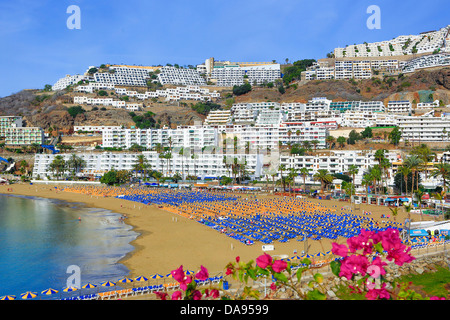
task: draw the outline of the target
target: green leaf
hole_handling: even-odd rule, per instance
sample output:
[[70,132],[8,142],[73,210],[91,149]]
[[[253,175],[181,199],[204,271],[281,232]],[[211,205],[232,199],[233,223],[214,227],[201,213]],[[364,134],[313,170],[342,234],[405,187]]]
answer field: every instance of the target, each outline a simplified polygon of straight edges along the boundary
[[330,266],[333,274],[339,277],[340,270],[341,266],[341,263],[339,261],[335,261],[335,260],[330,263]]
[[381,242],[378,243],[373,245],[373,246],[377,252],[382,253],[383,253],[383,249],[384,250]]
[[316,289],[315,290],[309,291],[307,294],[307,298],[311,300],[324,300],[326,299],[326,295],[322,293]]
[[297,279],[299,283],[301,280],[302,275],[303,271],[301,268],[299,268],[296,273]]
[[299,262],[303,263],[301,264],[305,264],[309,266],[311,264],[311,260],[307,258],[305,258]]
[[281,273],[274,273],[273,275],[275,279],[276,279],[283,282],[287,282],[288,280],[285,274]]
[[314,274],[314,279],[317,283],[321,284],[319,283],[322,283],[324,278],[322,274],[318,273]]

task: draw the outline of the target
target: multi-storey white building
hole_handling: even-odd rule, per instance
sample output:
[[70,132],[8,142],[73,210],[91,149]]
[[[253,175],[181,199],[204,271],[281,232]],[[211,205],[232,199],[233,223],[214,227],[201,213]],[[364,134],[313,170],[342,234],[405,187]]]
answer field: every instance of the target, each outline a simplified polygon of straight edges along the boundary
[[211,79],[215,79],[217,86],[231,87],[235,85],[242,85],[246,79],[251,84],[257,83],[258,84],[273,82],[277,79],[281,78],[281,70],[279,64],[266,64],[262,65],[246,66],[234,65],[230,65],[214,66],[214,67],[211,73]]
[[76,75],[70,76],[72,75],[67,75],[64,77],[59,79],[52,87],[53,91],[66,89],[67,86],[76,84],[81,81],[83,80],[87,80],[91,79],[87,76],[81,75]]
[[337,48],[333,51],[336,58],[351,57],[384,57],[410,55],[417,53],[431,53],[437,50],[445,50],[449,46],[446,42],[446,38],[448,37],[450,26],[448,26],[436,31],[425,32],[418,35],[399,36],[391,40],[347,46],[344,48]]
[[39,127],[12,127],[6,128],[5,137],[5,141],[6,145],[18,146],[23,145],[39,144],[40,145],[44,143],[45,139],[44,134],[44,130]]
[[[132,153],[114,153],[110,152],[98,153],[80,153],[76,155],[81,157],[86,163],[82,169],[81,174],[99,176],[112,169],[119,170],[132,170],[140,154],[144,155],[150,165],[148,171],[155,170],[163,173],[164,176],[173,176],[176,172],[184,177],[191,176],[201,177],[201,179],[210,178],[215,178],[231,175],[229,167],[224,164],[233,164],[235,157],[239,163],[245,164],[245,168],[251,178],[257,178],[261,176],[263,164],[263,155],[251,153],[249,154],[232,154],[199,152],[182,154],[173,151],[171,159],[162,158],[157,152],[152,152]],[[51,154],[36,154],[33,170],[33,177],[44,179],[48,176],[52,178],[53,172],[48,168],[55,156]],[[70,159],[71,154],[60,154],[66,161]]]
[[22,127],[23,121],[21,120],[23,120],[21,116],[0,116],[0,137],[5,137],[6,131],[8,129],[14,127]]
[[[307,168],[311,170],[306,180],[306,184],[311,185],[311,184],[316,185],[321,182],[314,181],[313,177],[315,173],[322,169],[328,170],[329,173],[334,174],[348,174],[351,165],[358,167],[358,172],[355,176],[355,185],[360,186],[364,174],[369,168],[378,164],[374,157],[375,151],[352,151],[343,151],[337,150],[330,153],[327,153],[315,155],[306,155],[302,156],[298,155],[280,155],[280,165],[284,165],[287,173],[290,168],[299,169],[303,168]],[[397,161],[399,156],[398,152],[392,151],[385,153],[385,157],[391,162]],[[392,169],[388,169],[388,185],[393,186],[393,178]],[[299,175],[295,178],[295,182],[300,185],[303,184],[303,177]],[[280,178],[281,174],[279,172],[278,177]]]
[[209,126],[220,125],[229,124],[231,121],[231,110],[214,110],[210,112],[205,120],[205,125],[211,125]]
[[450,117],[446,115],[442,115],[441,117],[434,117],[431,112],[422,116],[399,116],[397,119],[399,128],[402,132],[402,138],[411,141],[420,141],[424,142],[441,141],[449,141],[450,125]]
[[411,114],[412,110],[412,104],[410,101],[406,100],[402,100],[400,101],[389,101],[387,107],[386,112],[391,113],[400,114],[404,114],[408,115]]
[[403,70],[404,73],[408,73],[413,72],[417,70],[436,67],[450,66],[450,53],[440,53],[438,54],[434,54],[428,55],[413,59],[405,63]]
[[200,74],[197,70],[193,69],[176,68],[176,67],[165,66],[160,69],[160,73],[158,75],[158,79],[160,83],[164,85],[167,84],[190,85],[206,86],[206,81]]

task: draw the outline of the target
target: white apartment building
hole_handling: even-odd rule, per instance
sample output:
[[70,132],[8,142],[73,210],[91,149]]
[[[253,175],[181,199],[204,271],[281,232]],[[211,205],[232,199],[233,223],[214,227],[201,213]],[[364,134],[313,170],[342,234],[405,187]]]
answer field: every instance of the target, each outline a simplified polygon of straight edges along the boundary
[[74,88],[74,91],[77,92],[92,93],[96,90],[113,90],[115,89],[115,85],[114,84],[97,82],[92,82],[85,85],[79,85]]
[[184,85],[191,85],[204,86],[206,85],[206,81],[200,74],[197,70],[193,69],[176,68],[176,67],[165,66],[160,69],[160,73],[158,74],[158,78],[159,82],[163,85],[167,84]]
[[44,143],[45,139],[44,134],[44,130],[39,127],[12,127],[6,128],[5,135],[5,144],[7,145],[16,146],[36,144],[40,145]]
[[122,129],[122,127],[120,126],[104,126],[78,125],[74,125],[74,132],[79,132],[77,131],[86,132],[100,132],[100,133],[107,130],[115,130]]
[[211,79],[216,81],[216,86],[231,87],[235,85],[242,85],[246,79],[251,84],[257,83],[258,84],[273,82],[277,79],[281,79],[281,70],[279,64],[268,64],[260,65],[242,66],[235,64],[237,65],[230,65],[214,66],[214,67],[211,73]]
[[23,118],[20,116],[0,116],[0,137],[5,137],[6,131],[8,129],[14,127],[22,127],[23,123]]
[[229,124],[231,121],[231,110],[214,110],[210,112],[205,120],[205,125],[209,125],[211,126],[218,125],[222,125]]
[[450,53],[440,53],[438,54],[433,54],[424,56],[407,61],[404,66],[402,71],[405,73],[410,73],[422,69],[437,67],[450,66]]
[[53,91],[66,89],[67,86],[76,84],[80,81],[84,80],[88,80],[91,79],[87,76],[81,75],[76,75],[70,76],[72,75],[67,75],[64,77],[59,79],[52,87],[52,89]]
[[410,101],[406,100],[402,100],[400,101],[389,101],[386,110],[386,112],[390,113],[401,114],[409,115],[412,111],[412,104]]
[[396,56],[411,55],[415,52],[419,54],[422,53],[431,53],[437,50],[444,50],[449,47],[445,40],[448,37],[450,26],[448,26],[436,31],[425,32],[418,35],[405,35],[399,36],[391,40],[383,41],[372,43],[366,43],[346,46],[345,48],[335,48],[334,53],[336,58],[351,57],[385,57]]
[[432,109],[438,107],[439,107],[439,100],[435,100],[434,102],[427,102],[417,103],[416,108],[419,109]]
[[125,108],[127,104],[125,101],[119,100],[115,100],[112,98],[93,98],[85,96],[76,96],[73,98],[75,104],[80,104],[97,106],[101,105],[102,106],[111,106],[117,108]]
[[371,111],[357,111],[349,110],[342,114],[342,119],[341,126],[344,127],[359,128],[372,127],[376,125],[377,114]]
[[397,119],[399,128],[402,132],[402,138],[411,141],[428,142],[449,141],[450,125],[450,117],[446,115],[442,115],[441,117],[434,117],[431,112],[422,116],[399,116]]
[[93,75],[96,82],[105,83],[124,86],[138,86],[143,87],[147,86],[147,81],[150,77],[150,73],[154,71],[154,68],[150,67],[128,66],[111,66],[109,72],[97,72]]
[[[345,151],[336,150],[331,152],[317,155],[306,155],[302,156],[298,155],[280,155],[280,165],[285,165],[287,173],[290,168],[299,169],[303,168],[307,168],[311,170],[306,180],[306,185],[317,185],[321,183],[313,180],[313,175],[323,168],[332,174],[347,174],[351,165],[355,165],[358,169],[358,172],[355,176],[355,185],[360,186],[364,173],[371,167],[378,164],[374,157],[375,151],[363,151],[359,150]],[[385,157],[391,162],[398,161],[399,155],[397,151],[390,151],[385,153]],[[387,181],[389,186],[393,186],[393,178],[392,169],[388,169],[388,179]],[[303,183],[303,177],[299,175],[295,178],[295,182],[301,186]],[[281,172],[278,173],[278,178],[281,178]]]
[[[151,151],[150,152],[134,153],[114,153],[110,152],[96,153],[80,153],[76,155],[80,157],[86,162],[81,174],[87,175],[93,175],[99,177],[109,170],[133,170],[133,166],[137,161],[137,159],[140,154],[144,155],[150,165],[149,171],[154,170],[162,172],[164,176],[173,176],[176,172],[184,177],[191,176],[196,176],[202,179],[209,178],[217,178],[225,175],[232,176],[230,170],[224,163],[234,163],[234,158],[238,159],[239,163],[245,163],[245,167],[251,178],[257,178],[261,176],[263,164],[263,154],[234,154],[210,153],[200,152],[189,154],[189,153],[180,155],[178,152],[173,152],[171,159],[161,158],[157,152]],[[33,170],[33,177],[36,178],[46,179],[47,176],[52,177],[54,173],[49,170],[49,166],[56,155],[50,154],[36,154]],[[70,159],[71,154],[60,154],[66,161]]]

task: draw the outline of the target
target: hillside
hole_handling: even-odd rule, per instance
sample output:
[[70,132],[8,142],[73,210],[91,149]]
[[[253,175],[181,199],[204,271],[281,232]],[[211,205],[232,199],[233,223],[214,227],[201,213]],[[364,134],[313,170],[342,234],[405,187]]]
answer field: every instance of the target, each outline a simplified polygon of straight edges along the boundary
[[395,100],[410,99],[410,101],[416,100],[416,102],[427,101],[428,96],[431,92],[435,100],[442,100],[445,105],[450,104],[450,68],[443,68],[438,70],[428,71],[422,70],[413,74],[404,76],[399,79],[397,76],[384,78],[381,77],[364,80],[318,80],[295,84],[286,89],[284,94],[279,93],[278,88],[256,88],[244,95],[235,98],[236,102],[266,101],[287,102],[306,102],[314,97],[326,97],[334,101],[359,100],[367,101],[370,100],[382,100],[386,105],[389,100]]
[[[381,77],[364,80],[319,80],[307,82],[298,82],[288,86],[285,93],[281,94],[277,88],[267,88],[255,87],[248,93],[238,96],[234,96],[234,103],[268,101],[281,102],[306,102],[314,97],[326,97],[334,101],[357,100],[382,100],[386,105],[389,100],[409,100],[414,103],[428,101],[431,93],[433,100],[440,100],[443,105],[450,105],[450,68],[442,68],[435,70],[427,71],[423,70],[410,75],[381,78]],[[74,118],[67,113],[67,108],[74,106],[73,101],[74,93],[69,91],[47,92],[40,90],[24,90],[8,97],[0,98],[0,115],[23,115],[26,126],[39,126],[46,129],[50,127],[57,128],[62,131],[67,131],[75,125],[122,125],[127,127],[134,124],[128,111],[108,107],[104,110],[94,110],[89,106],[83,106],[86,112],[78,115]],[[161,100],[157,101],[145,101],[146,108],[144,112],[150,111],[154,113],[154,120],[161,126],[166,125],[170,127],[193,124],[197,121],[203,121],[205,116],[192,110],[190,106],[196,102],[188,101],[178,104],[170,104]],[[218,103],[224,106],[229,90],[224,90],[222,94],[222,98]],[[130,102],[142,102],[136,100]],[[139,115],[143,112],[135,112]]]

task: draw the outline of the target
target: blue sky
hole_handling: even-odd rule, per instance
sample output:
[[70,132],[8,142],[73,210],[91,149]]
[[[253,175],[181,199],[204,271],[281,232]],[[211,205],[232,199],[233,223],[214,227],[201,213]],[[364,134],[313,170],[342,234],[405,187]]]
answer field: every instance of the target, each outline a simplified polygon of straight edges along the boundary
[[[206,58],[213,57],[218,60],[245,61],[270,61],[274,59],[280,62],[311,58],[318,59],[323,58],[336,47],[357,43],[388,40],[400,35],[417,34],[424,31],[435,30],[450,24],[449,13],[450,5],[448,0],[411,1],[347,0],[310,1],[294,0],[231,0],[227,1],[211,0],[149,0],[145,1],[129,0],[0,0],[0,98],[25,89],[43,88],[45,84],[52,84],[67,74],[81,74],[90,66],[104,63],[146,65],[157,65],[169,63],[184,65],[203,63]],[[369,30],[365,24],[370,15],[365,12],[369,5],[379,5],[381,12],[381,29]],[[81,30],[69,30],[65,23],[70,15],[66,11],[70,5],[78,5],[81,11]]]

